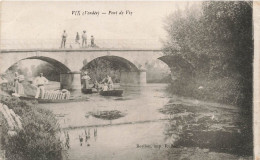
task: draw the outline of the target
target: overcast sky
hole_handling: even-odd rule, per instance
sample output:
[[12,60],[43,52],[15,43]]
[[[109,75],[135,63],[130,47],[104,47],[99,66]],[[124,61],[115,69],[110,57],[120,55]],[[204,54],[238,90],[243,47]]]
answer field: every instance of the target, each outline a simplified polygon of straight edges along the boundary
[[[161,47],[160,39],[165,39],[166,33],[163,28],[165,17],[178,8],[183,9],[189,3],[185,2],[2,2],[1,20],[1,32],[2,48],[21,48],[16,44],[22,42],[26,43],[25,47],[32,48],[34,47],[30,45],[37,45],[42,42],[46,44],[45,47],[48,47],[48,43],[59,42],[62,33],[64,29],[67,31],[68,35],[71,40],[75,39],[76,32],[83,33],[81,32],[86,29],[88,37],[93,34],[96,40],[104,40],[108,43],[113,41],[128,40],[126,43],[130,41],[141,43],[142,41],[146,41],[145,45],[158,45],[155,47]],[[82,15],[82,11],[99,11],[99,16],[93,15]],[[108,15],[109,11],[123,11],[124,15]],[[72,11],[81,11],[81,16],[72,15]],[[132,11],[132,15],[127,15],[125,14],[126,10]],[[100,13],[108,13],[104,15]]]

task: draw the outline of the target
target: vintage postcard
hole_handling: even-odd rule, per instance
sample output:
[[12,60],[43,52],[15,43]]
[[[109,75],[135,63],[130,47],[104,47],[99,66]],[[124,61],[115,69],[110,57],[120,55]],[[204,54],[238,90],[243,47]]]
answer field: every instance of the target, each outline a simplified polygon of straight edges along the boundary
[[112,1],[108,2],[80,1],[55,2],[31,1],[15,2],[3,0],[0,4],[0,107],[0,159],[17,160],[153,160],[214,160],[225,159],[244,160],[259,159],[259,128],[258,124],[259,106],[259,53],[259,13],[260,3],[251,1],[139,1]]

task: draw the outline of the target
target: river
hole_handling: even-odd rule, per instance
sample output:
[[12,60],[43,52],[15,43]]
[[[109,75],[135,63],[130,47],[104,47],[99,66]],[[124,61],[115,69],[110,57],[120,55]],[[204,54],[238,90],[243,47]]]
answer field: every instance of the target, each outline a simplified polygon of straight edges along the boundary
[[[174,139],[174,135],[169,136],[169,120],[170,116],[160,111],[173,97],[166,93],[167,84],[147,84],[146,86],[140,87],[119,87],[125,90],[122,97],[104,97],[97,94],[82,94],[79,92],[71,92],[75,99],[76,98],[86,99],[85,101],[65,103],[40,104],[41,107],[51,110],[57,117],[60,125],[63,130],[69,134],[70,140],[70,149],[68,149],[69,160],[77,160],[94,159],[92,160],[107,159],[149,160],[164,159],[201,159],[201,157],[209,156],[205,159],[220,159],[220,157],[227,159],[237,159],[241,157],[225,153],[217,153],[196,147],[182,147],[176,148],[172,146]],[[96,118],[88,113],[93,112],[110,111],[115,110],[122,112],[126,116],[113,120],[105,120]],[[82,146],[80,145],[79,136],[83,136],[84,140]],[[90,137],[86,142],[85,137],[85,132],[90,133]],[[97,133],[94,137],[94,129],[98,130]]]

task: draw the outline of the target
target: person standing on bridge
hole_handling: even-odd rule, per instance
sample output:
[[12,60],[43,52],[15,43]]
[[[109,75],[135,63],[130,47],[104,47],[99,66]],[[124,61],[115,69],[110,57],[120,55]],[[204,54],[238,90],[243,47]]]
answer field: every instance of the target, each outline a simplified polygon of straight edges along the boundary
[[65,29],[62,35],[61,47],[60,48],[62,48],[62,47],[65,48],[67,36],[66,30]]
[[92,36],[91,34],[91,47],[95,47],[94,38],[93,34]]
[[43,75],[43,73],[40,73],[40,76],[35,79],[35,83],[37,87],[37,90],[35,98],[38,98],[40,94],[41,91],[41,98],[43,99],[44,98],[45,90],[44,85],[48,83],[48,81]]
[[84,29],[82,36],[82,48],[86,47],[87,45],[87,35],[85,30]]
[[80,41],[79,43],[80,37],[80,36],[78,32],[77,32],[75,40],[76,44],[78,44],[80,47]]

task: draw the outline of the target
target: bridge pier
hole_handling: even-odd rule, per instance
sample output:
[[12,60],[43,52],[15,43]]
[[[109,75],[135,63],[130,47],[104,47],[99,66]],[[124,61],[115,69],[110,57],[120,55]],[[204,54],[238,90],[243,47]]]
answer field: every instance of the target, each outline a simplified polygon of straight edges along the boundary
[[137,72],[130,72],[122,71],[120,77],[120,85],[125,86],[141,86],[146,85],[146,71],[144,70],[140,70]]
[[60,76],[60,87],[61,89],[74,90],[81,89],[81,81],[80,72],[70,72],[68,73],[61,73]]

